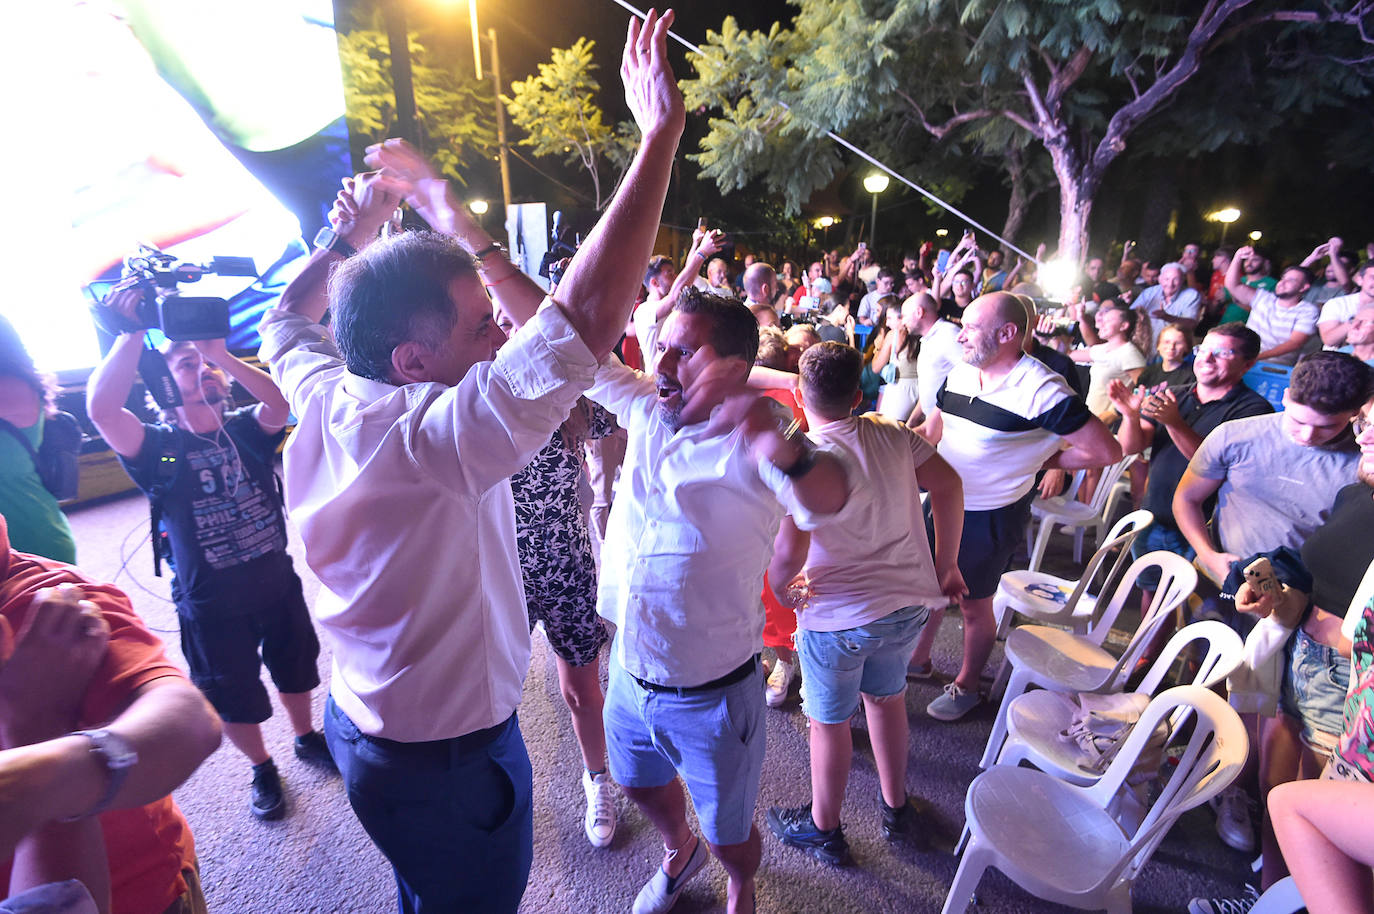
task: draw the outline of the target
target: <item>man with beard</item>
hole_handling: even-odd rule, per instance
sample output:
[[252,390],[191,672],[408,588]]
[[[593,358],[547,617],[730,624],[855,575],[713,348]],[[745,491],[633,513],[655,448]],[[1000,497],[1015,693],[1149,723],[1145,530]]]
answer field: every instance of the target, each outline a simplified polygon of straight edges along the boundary
[[[262,661],[269,668],[294,732],[296,756],[313,765],[335,771],[326,743],[311,721],[311,691],[320,684],[316,663],[320,648],[287,546],[282,504],[273,471],[275,452],[290,412],[271,376],[230,355],[223,340],[169,343],[162,354],[184,401],[157,424],[145,423],[125,407],[144,347],[142,332],[122,333],[88,381],[87,415],[160,514],[175,571],[172,587],[189,674],[225,722],[224,732],[253,765],[251,812],[260,819],[276,819],[286,813],[279,773],[266,748],[260,725],[273,714],[268,695],[259,678]],[[229,390],[226,373],[260,401],[255,406],[226,412]],[[129,318],[141,290],[119,287],[110,303]]]
[[[809,529],[811,516],[834,513],[847,501],[845,473],[838,459],[811,446],[784,408],[743,388],[758,347],[758,323],[742,303],[690,288],[684,291],[659,338],[652,375],[632,372],[613,361],[600,370],[588,396],[616,414],[629,433],[629,446],[604,548],[598,612],[615,625],[604,716],[610,774],[662,834],[665,858],[634,903],[635,914],[668,911],[688,879],[706,863],[708,844],[729,874],[728,911],[752,911],[761,840],[752,820],[762,770],[764,685],[759,658],[764,617],[759,594],[782,518],[790,513],[800,528]],[[699,839],[688,826],[681,778],[691,796],[704,836]]]
[[1320,310],[1318,306],[1303,300],[1312,283],[1312,275],[1306,268],[1298,266],[1287,267],[1272,291],[1254,288],[1242,280],[1241,265],[1253,257],[1253,250],[1245,246],[1239,250],[1227,273],[1226,287],[1237,303],[1251,312],[1245,324],[1261,336],[1262,346],[1259,361],[1273,360],[1290,366],[1296,362],[1316,333]]
[[[1106,466],[1121,459],[1121,447],[1061,376],[1022,351],[1028,323],[1027,309],[1015,294],[995,293],[975,299],[966,310],[960,338],[964,362],[952,369],[921,431],[962,477],[965,489],[965,516],[958,562],[969,592],[961,604],[964,617],[964,656],[959,674],[926,709],[931,717],[949,722],[963,716],[979,703],[978,682],[996,636],[992,596],[1026,530],[1037,471],[1045,467],[1067,470]],[[911,669],[918,678],[931,676],[930,651],[936,626],[928,623],[916,647]]]

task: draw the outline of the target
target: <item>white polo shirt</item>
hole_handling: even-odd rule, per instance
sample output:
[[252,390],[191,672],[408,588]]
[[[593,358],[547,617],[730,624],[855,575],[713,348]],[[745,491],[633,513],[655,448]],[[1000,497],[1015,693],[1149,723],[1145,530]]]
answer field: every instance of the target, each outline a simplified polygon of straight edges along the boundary
[[1036,472],[1059,449],[1061,437],[1076,432],[1092,418],[1084,402],[1076,396],[1063,377],[1029,355],[1023,355],[1009,373],[994,387],[982,390],[979,369],[962,361],[952,370],[936,399],[943,418],[943,433],[937,450],[963,479],[966,511],[994,510],[1015,503],[1032,489]]

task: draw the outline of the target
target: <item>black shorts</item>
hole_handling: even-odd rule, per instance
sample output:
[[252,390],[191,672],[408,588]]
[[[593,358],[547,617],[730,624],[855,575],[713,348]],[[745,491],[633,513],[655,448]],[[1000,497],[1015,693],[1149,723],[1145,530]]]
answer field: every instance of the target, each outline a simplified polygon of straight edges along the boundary
[[[1008,570],[1015,551],[1024,541],[1026,527],[1030,518],[1030,506],[1037,492],[1033,489],[1018,501],[996,509],[980,511],[965,510],[958,565],[968,590],[968,599],[980,599],[992,597],[996,592],[1002,575]],[[933,519],[927,510],[926,522],[930,543],[934,543]]]
[[270,701],[260,675],[261,664],[265,663],[278,690],[285,693],[309,692],[321,683],[316,665],[320,647],[297,575],[288,568],[290,580],[269,589],[278,595],[254,604],[249,613],[231,614],[201,612],[178,605],[181,644],[191,678],[225,722],[255,724],[267,720],[272,714]]

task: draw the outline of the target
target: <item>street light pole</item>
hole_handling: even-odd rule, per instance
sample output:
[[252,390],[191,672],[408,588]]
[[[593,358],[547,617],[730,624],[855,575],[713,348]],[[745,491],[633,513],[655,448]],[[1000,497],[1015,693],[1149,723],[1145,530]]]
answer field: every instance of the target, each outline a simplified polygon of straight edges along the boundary
[[508,212],[511,205],[511,198],[509,164],[504,106],[500,97],[502,92],[501,75],[497,37],[494,28],[488,27],[488,36],[491,46],[491,69],[496,98],[495,102],[496,106],[499,159],[504,211]]
[[870,236],[868,244],[870,248],[874,247],[876,232],[876,216],[878,195],[885,191],[888,187],[890,182],[886,174],[875,172],[864,179],[863,186],[872,196],[872,202],[870,222]]

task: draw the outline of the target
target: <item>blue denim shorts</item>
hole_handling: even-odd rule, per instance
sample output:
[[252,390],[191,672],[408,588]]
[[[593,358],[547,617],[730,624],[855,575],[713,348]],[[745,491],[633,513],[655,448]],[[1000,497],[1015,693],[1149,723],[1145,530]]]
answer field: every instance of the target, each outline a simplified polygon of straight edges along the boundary
[[848,720],[859,707],[861,693],[874,697],[885,697],[900,694],[906,687],[907,666],[918,638],[929,616],[929,607],[909,606],[864,626],[831,632],[797,631],[797,649],[802,671],[801,693],[804,714],[822,724],[838,724]]
[[761,777],[765,747],[764,704],[764,676],[756,661],[754,672],[738,682],[721,688],[683,694],[646,690],[621,666],[612,650],[603,716],[607,745],[609,771],[616,782],[627,787],[658,787],[680,775],[691,797],[705,839],[716,846],[744,843],[750,836]]
[[[1132,558],[1137,559],[1153,551],[1164,551],[1176,554],[1188,559],[1194,558],[1196,553],[1182,533],[1174,527],[1161,523],[1153,523],[1134,540],[1131,548]],[[1160,581],[1160,570],[1156,565],[1145,570],[1138,579],[1137,584],[1141,588],[1152,591],[1157,589]]]
[[1281,693],[1281,706],[1284,712],[1301,722],[1301,737],[1306,744],[1321,754],[1333,751],[1344,729],[1344,708],[1349,682],[1351,660],[1340,655],[1337,649],[1317,642],[1299,628],[1288,641]]

